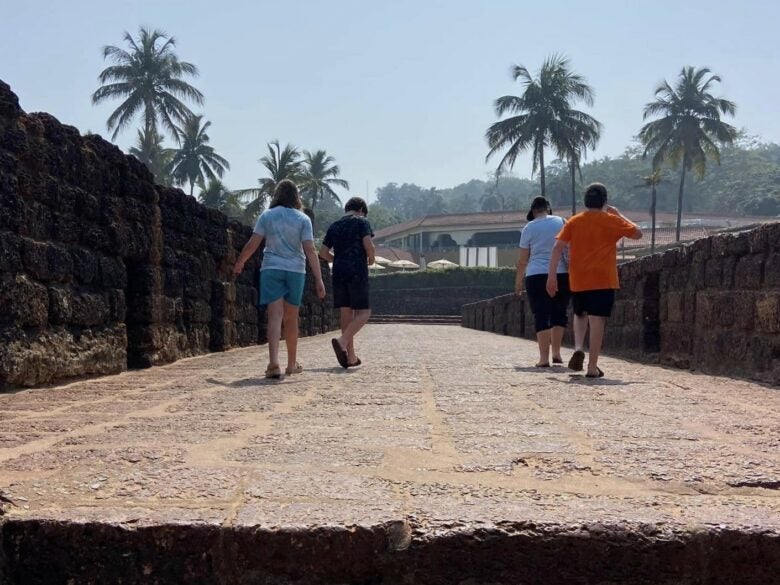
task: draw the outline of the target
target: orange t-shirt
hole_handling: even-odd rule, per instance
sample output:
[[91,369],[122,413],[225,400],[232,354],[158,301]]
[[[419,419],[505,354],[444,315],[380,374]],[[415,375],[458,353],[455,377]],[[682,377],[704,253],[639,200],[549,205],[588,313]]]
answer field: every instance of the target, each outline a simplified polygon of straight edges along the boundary
[[584,211],[570,218],[556,238],[569,244],[569,271],[570,287],[573,292],[606,289],[619,289],[616,242],[634,233],[636,226],[619,216],[601,211]]

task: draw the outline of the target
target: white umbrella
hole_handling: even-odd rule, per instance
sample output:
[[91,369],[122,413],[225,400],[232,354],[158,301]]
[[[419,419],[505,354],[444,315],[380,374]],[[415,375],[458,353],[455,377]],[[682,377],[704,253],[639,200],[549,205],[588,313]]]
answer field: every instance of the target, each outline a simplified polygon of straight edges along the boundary
[[377,263],[375,263],[368,266],[370,270],[384,270],[387,269],[383,266]]
[[407,260],[397,260],[388,264],[388,266],[393,268],[412,269],[417,269],[421,267],[417,264]]
[[381,256],[375,256],[375,264],[390,264],[391,260],[388,259]]
[[452,268],[460,266],[459,265],[445,259],[441,259],[428,263],[427,266],[428,268],[439,269],[445,269]]

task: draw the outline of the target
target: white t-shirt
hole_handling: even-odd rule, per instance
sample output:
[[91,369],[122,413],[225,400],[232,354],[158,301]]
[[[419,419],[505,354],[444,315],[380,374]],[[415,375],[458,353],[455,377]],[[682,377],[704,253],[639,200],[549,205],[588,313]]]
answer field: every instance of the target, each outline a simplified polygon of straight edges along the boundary
[[273,269],[301,273],[306,273],[306,260],[302,245],[302,241],[313,241],[313,232],[311,220],[305,214],[298,210],[281,206],[277,206],[263,212],[257,221],[253,232],[265,238],[265,247],[261,270]]
[[[529,261],[526,271],[526,276],[530,276],[548,273],[552,249],[556,242],[556,237],[564,225],[564,220],[558,216],[550,215],[545,217],[536,219],[528,223],[522,230],[519,247],[530,250]],[[568,261],[564,254],[557,268],[558,274],[568,273]]]

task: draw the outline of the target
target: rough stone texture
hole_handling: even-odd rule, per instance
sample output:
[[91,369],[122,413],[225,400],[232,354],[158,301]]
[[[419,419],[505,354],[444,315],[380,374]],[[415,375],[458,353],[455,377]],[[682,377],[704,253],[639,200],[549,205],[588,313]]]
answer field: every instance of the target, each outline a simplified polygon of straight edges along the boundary
[[[37,385],[76,376],[121,372],[128,367],[148,367],[203,353],[264,342],[264,314],[256,308],[259,258],[252,259],[243,275],[234,281],[229,268],[252,231],[201,205],[178,190],[158,187],[145,167],[96,135],[80,136],[75,128],[62,125],[48,114],[24,114],[9,87],[0,81],[0,387]],[[331,330],[336,324],[330,302],[320,303],[313,293],[313,282],[309,282],[301,319],[301,332],[306,335]]]
[[327,337],[303,339],[299,349],[307,371],[277,383],[262,379],[265,349],[256,347],[206,355],[165,366],[51,388],[0,396],[0,583],[157,584],[198,583],[480,585],[532,583],[590,585],[769,585],[780,575],[780,394],[758,384],[604,358],[605,379],[588,380],[560,368],[534,369],[535,343],[451,326],[369,325],[357,344],[364,367],[346,372],[337,367]]
[[470,287],[422,288],[376,290],[372,288],[370,293],[371,299],[372,313],[376,315],[460,315],[464,305],[491,298],[506,293],[506,287],[482,287],[472,286]]
[[[715,236],[699,240],[682,248],[620,265],[621,287],[612,317],[609,321],[605,347],[610,353],[635,359],[718,374],[737,375],[776,385],[780,383],[780,223],[773,223],[742,233]],[[525,298],[505,294],[500,297],[464,306],[462,312],[464,327],[533,339],[535,335],[532,314]]]

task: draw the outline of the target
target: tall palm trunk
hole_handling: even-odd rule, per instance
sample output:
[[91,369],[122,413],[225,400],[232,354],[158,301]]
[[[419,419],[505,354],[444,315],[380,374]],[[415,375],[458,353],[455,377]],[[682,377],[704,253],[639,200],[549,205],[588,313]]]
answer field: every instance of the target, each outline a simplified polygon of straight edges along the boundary
[[572,216],[576,215],[576,175],[575,177],[576,170],[576,166],[574,161],[570,161],[571,183],[572,205]]
[[678,195],[677,210],[676,235],[676,242],[679,242],[681,238],[681,228],[683,205],[683,200],[685,177],[687,169],[687,163],[688,157],[686,153],[683,158],[681,176]]
[[545,171],[544,160],[543,145],[539,152],[540,175],[541,191],[541,196],[546,198],[546,192]]
[[656,237],[656,211],[657,197],[656,186],[654,183],[652,186],[651,213],[651,253],[654,253],[655,249]]

